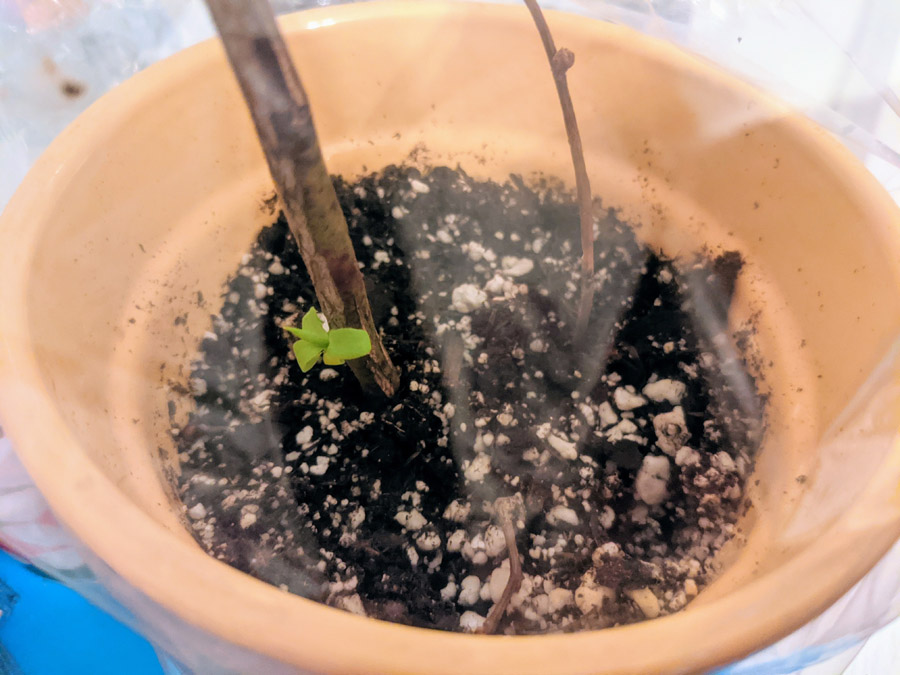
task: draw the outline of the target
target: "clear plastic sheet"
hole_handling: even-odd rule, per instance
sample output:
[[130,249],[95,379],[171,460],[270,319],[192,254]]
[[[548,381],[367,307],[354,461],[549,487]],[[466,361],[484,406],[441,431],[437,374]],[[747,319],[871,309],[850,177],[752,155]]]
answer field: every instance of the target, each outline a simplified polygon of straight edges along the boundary
[[[900,72],[900,54],[895,51],[900,33],[900,8],[889,0],[838,10],[832,4],[798,0],[749,3],[717,2],[559,0],[542,5],[630,26],[646,34],[675,43],[714,62],[784,100],[834,133],[874,173],[895,199],[900,198],[900,102],[896,88]],[[203,3],[166,1],[94,2],[0,0],[0,204],[5,204],[43,149],[89,104],[139,70],[214,34]],[[59,525],[5,440],[0,438],[0,542],[42,570],[58,577],[145,634],[164,652],[163,661],[173,672],[289,672],[286,668],[185,624],[123,581]],[[833,658],[836,665],[868,637],[900,614],[900,549],[898,544],[849,592],[808,626],[721,673],[792,673]],[[867,455],[879,459],[889,455],[895,437],[879,432],[900,407],[896,383],[896,349],[885,343],[863,385],[819,441],[822,464],[828,467],[828,452],[838,456],[849,448],[864,448]],[[828,476],[827,468],[811,478],[806,504],[801,501],[791,527],[812,529],[843,509],[850,510],[861,487],[843,475]],[[282,13],[337,3],[281,0],[273,4]],[[831,509],[819,509],[815,491],[838,494]],[[702,325],[707,298],[694,298]],[[728,346],[720,346],[722,362],[728,362]],[[878,517],[861,509],[861,517]],[[862,469],[860,481],[870,476]]]

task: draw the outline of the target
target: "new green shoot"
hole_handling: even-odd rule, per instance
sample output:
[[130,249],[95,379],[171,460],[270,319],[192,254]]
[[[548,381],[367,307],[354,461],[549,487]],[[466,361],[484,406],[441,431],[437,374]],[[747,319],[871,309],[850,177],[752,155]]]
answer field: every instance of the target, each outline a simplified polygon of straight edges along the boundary
[[341,365],[346,361],[368,355],[372,349],[370,338],[365,330],[349,328],[343,328],[326,331],[315,309],[311,308],[302,318],[301,327],[283,326],[285,330],[298,339],[293,345],[295,357],[303,372],[308,372],[321,358],[326,365]]

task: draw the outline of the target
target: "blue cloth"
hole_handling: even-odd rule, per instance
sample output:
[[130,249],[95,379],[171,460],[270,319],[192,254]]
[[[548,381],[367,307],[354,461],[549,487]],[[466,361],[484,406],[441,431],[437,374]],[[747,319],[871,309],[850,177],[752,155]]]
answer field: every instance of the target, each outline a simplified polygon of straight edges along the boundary
[[87,601],[74,591],[0,551],[0,672],[27,675],[121,675],[162,675],[163,671],[156,654],[150,644],[136,633]]

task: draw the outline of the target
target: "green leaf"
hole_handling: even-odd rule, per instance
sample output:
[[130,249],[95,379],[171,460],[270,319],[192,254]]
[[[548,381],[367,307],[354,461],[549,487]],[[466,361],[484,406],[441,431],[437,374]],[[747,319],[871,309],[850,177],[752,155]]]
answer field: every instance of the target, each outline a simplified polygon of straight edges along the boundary
[[327,332],[323,336],[315,332],[290,326],[283,326],[283,329],[299,339],[305,340],[310,343],[323,349],[328,346],[328,341]]
[[302,329],[327,340],[328,333],[326,331],[314,308],[310,308],[303,317],[301,323]]
[[308,372],[318,361],[324,350],[323,348],[313,344],[304,340],[299,340],[293,344],[293,350],[299,366],[303,372]]
[[323,356],[323,360],[325,364],[330,366],[341,365],[345,363],[345,359],[337,358],[332,355],[326,350]]
[[359,329],[344,328],[333,330],[328,333],[329,341],[326,351],[326,358],[348,360],[362,357],[370,353],[372,348],[370,339],[366,331]]

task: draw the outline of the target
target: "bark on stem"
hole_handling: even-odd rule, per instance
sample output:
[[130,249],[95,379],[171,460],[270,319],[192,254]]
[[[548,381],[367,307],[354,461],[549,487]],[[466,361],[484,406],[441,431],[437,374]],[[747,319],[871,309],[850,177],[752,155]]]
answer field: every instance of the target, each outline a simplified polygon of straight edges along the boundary
[[532,16],[539,33],[551,67],[562,111],[576,179],[576,189],[579,206],[582,252],[582,287],[576,326],[576,340],[580,341],[585,332],[593,303],[594,287],[593,283],[594,265],[592,199],[590,184],[586,169],[583,148],[574,108],[568,86],[566,73],[574,63],[574,54],[566,48],[557,49],[548,25],[537,0],[524,0]]
[[389,358],[374,323],[363,276],[359,270],[347,227],[320,149],[307,96],[277,26],[274,14],[267,0],[206,0],[250,112],[289,225],[311,278],[323,313],[332,328],[362,328],[369,334],[373,349],[368,356],[347,362],[365,389],[377,386],[389,397],[397,390],[399,375]]

